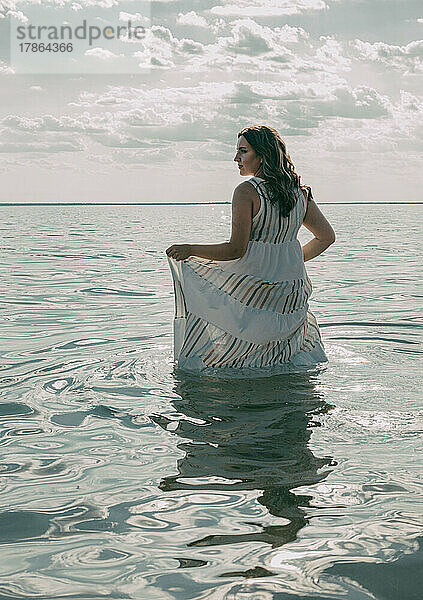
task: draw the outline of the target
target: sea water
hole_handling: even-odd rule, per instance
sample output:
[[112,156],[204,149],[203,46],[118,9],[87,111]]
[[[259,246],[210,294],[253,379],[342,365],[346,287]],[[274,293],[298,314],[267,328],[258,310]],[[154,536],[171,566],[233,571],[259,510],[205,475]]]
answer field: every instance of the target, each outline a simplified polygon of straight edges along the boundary
[[[308,372],[233,380],[187,375],[172,369],[173,285],[164,249],[175,243],[219,243],[230,236],[230,205],[178,206],[35,206],[1,207],[0,506],[0,600],[21,599],[253,600],[348,599],[411,600],[421,598],[423,542],[421,492],[421,330],[421,260],[418,254],[422,204],[329,204],[321,207],[337,233],[337,243],[306,265],[314,290],[309,306],[319,322],[329,363]],[[305,229],[299,232],[303,244],[311,236]]]

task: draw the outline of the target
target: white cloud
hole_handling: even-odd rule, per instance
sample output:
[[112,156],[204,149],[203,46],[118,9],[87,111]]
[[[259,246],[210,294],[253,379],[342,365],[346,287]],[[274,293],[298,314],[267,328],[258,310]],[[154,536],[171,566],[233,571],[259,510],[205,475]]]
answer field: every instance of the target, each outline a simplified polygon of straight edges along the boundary
[[222,16],[264,17],[272,17],[297,14],[309,11],[323,10],[329,8],[324,0],[240,0],[235,4],[225,4],[221,6],[216,6],[211,8],[210,13]]
[[387,115],[390,107],[389,99],[379,94],[375,89],[364,86],[359,86],[355,88],[351,88],[344,86],[331,91],[330,97],[322,100],[317,99],[312,105],[315,112],[320,117],[327,117],[336,116],[359,119],[375,119]]
[[186,71],[201,71],[213,68],[221,69],[238,68],[250,70],[270,71],[280,69],[281,63],[290,61],[294,56],[292,51],[284,43],[291,43],[307,36],[300,28],[287,27],[279,28],[272,28],[260,25],[251,19],[241,19],[229,23],[230,35],[218,36],[213,43],[200,46],[197,41],[194,50],[185,44],[173,43],[173,48],[183,55],[183,64]]
[[70,152],[80,151],[84,148],[75,141],[64,141],[60,142],[54,141],[39,141],[41,140],[31,141],[27,140],[21,143],[14,141],[9,142],[2,140],[0,143],[0,153],[19,153],[23,152],[34,153],[47,153]]
[[84,55],[87,56],[97,58],[104,61],[114,60],[117,59],[125,57],[122,53],[118,55],[112,52],[107,49],[100,47],[96,47],[85,51]]
[[[258,120],[265,122],[277,122],[288,135],[309,135],[322,124],[335,118],[347,118],[361,121],[392,117],[393,109],[389,99],[372,88],[361,86],[351,88],[345,83],[336,87],[321,82],[301,83],[287,80],[283,82],[243,81],[228,83],[204,83],[194,86],[161,89],[144,87],[138,88],[110,87],[105,94],[84,93],[75,105],[84,110],[84,126],[87,133],[99,143],[114,147],[143,147],[147,144],[160,140],[164,142],[201,140],[206,137],[227,144],[234,131],[245,121],[254,122]],[[82,123],[68,118],[66,122],[61,118],[60,126],[75,131],[83,131]],[[109,106],[109,112],[96,112],[91,116],[96,106]],[[42,125],[50,129],[59,125],[51,120]]]
[[401,90],[398,102],[394,103],[388,103],[386,107],[389,118],[359,119],[352,120],[339,117],[325,121],[320,128],[319,144],[321,149],[331,152],[363,152],[372,153],[373,158],[376,154],[396,153],[395,164],[400,160],[406,160],[406,152],[410,158],[415,153],[420,153],[423,149],[423,125],[418,116],[423,110],[423,104],[422,100],[411,94]]
[[297,43],[304,39],[308,39],[310,37],[309,33],[304,30],[303,28],[299,27],[293,27],[286,24],[282,27],[279,27],[275,29],[281,40],[285,43]]
[[12,67],[11,67],[5,63],[6,62],[0,60],[0,75],[11,75],[15,73],[15,72]]
[[417,149],[423,151],[423,99],[401,89],[399,102],[395,103],[392,108],[393,131],[398,133],[400,139],[398,140],[402,146],[406,145],[409,148]]
[[122,10],[119,14],[119,20],[122,21],[126,22],[131,21],[132,25],[134,23],[141,23],[145,25],[149,25],[150,23],[150,18],[137,12],[132,14],[133,13],[122,12]]
[[261,26],[251,19],[244,19],[246,20],[236,21],[232,24],[232,36],[227,38],[221,38],[222,43],[219,47],[225,48],[236,53],[245,54],[249,56],[254,56],[269,52],[274,49],[275,45],[276,37],[274,33],[270,28]]
[[79,114],[77,118],[68,116],[55,117],[51,115],[46,115],[42,117],[24,117],[12,115],[3,118],[0,122],[0,126],[6,129],[9,133],[13,131],[20,133],[53,132],[92,133],[105,132],[104,124],[107,122],[107,115],[98,115],[94,117],[85,111]]
[[184,61],[185,70],[189,72],[200,72],[205,70],[216,69],[226,71],[235,70],[254,73],[259,72],[263,74],[276,74],[280,75],[285,71],[284,77],[297,77],[303,73],[323,73],[332,75],[345,72],[350,70],[351,60],[344,54],[343,45],[332,37],[323,37],[316,42],[312,43],[307,32],[301,28],[288,26],[272,28],[258,24],[253,19],[243,19],[230,22],[230,35],[218,37],[213,43],[203,45],[203,51],[198,56],[186,57]]
[[138,59],[141,67],[153,67],[168,69],[174,68],[179,64],[183,70],[188,63],[189,64],[191,57],[203,54],[203,45],[195,40],[184,38],[175,38],[169,28],[155,25],[145,31],[145,37],[138,44],[138,50],[134,52],[133,57]]
[[231,35],[227,37],[222,37],[217,40],[217,45],[221,50],[226,49],[235,53],[246,54],[250,56],[254,56],[268,52],[273,54],[276,57],[287,52],[285,44],[296,44],[307,39],[309,36],[305,30],[299,27],[292,27],[288,25],[273,28],[258,24],[257,22],[249,18],[236,20],[229,23],[231,30]]
[[177,19],[177,24],[185,25],[204,28],[208,28],[207,22],[205,18],[199,15],[194,11],[190,11],[187,13],[179,13]]
[[139,60],[139,65],[145,67],[160,68],[168,70],[176,68],[187,73],[198,73],[212,70],[223,71],[235,70],[247,72],[256,72],[272,74],[280,74],[282,70],[292,70],[291,77],[299,73],[341,73],[350,69],[350,59],[343,54],[343,45],[332,37],[323,37],[315,43],[311,43],[309,34],[303,28],[286,25],[273,28],[259,24],[250,18],[233,20],[224,27],[230,32],[225,35],[216,34],[215,40],[209,44],[185,38],[178,39],[167,26],[155,25],[146,30],[145,37],[141,40],[137,40],[137,51],[133,56]]
[[381,42],[369,43],[357,39],[352,42],[352,46],[357,52],[359,59],[364,60],[377,62],[394,69],[401,71],[405,74],[423,73],[423,40],[419,40],[413,41],[406,45],[401,46],[397,45],[392,45]]
[[[64,6],[68,6],[73,10],[80,10],[80,8],[92,7],[105,8],[111,8],[119,4],[120,0],[80,0],[78,3],[73,0],[42,0],[43,7],[48,6],[59,8],[63,8]],[[8,10],[14,11],[20,6],[36,6],[42,3],[40,0],[5,0],[0,3],[0,9],[4,12]]]
[[5,16],[11,17],[23,23],[27,23],[29,19],[25,16],[23,12],[21,11],[8,10],[5,14],[7,15]]
[[323,66],[324,70],[350,70],[351,60],[345,56],[341,43],[331,36],[327,37],[323,36],[319,39],[324,42],[321,47],[317,49],[315,54],[316,62]]
[[43,119],[34,120],[17,117],[7,117],[0,122],[0,153],[47,153],[70,152],[79,152],[84,149],[84,145],[80,136],[70,135],[56,131],[52,132],[42,127]]

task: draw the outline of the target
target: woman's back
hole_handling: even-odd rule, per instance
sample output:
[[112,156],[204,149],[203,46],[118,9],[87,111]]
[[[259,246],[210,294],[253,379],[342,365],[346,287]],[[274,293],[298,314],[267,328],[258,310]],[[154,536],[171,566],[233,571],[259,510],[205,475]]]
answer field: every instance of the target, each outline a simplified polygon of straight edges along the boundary
[[297,197],[297,201],[287,217],[283,217],[279,204],[272,204],[269,199],[268,188],[265,180],[259,177],[253,177],[248,180],[255,188],[260,198],[260,209],[253,219],[250,236],[250,240],[276,244],[282,244],[297,239],[297,233],[303,221],[306,210],[306,206],[307,200],[299,187],[295,193]]
[[[297,193],[297,201],[287,217],[283,217],[279,204],[272,205],[269,199],[266,181],[259,177],[253,177],[248,180],[256,189],[260,199],[260,209],[253,219],[247,249],[243,256],[239,259],[224,261],[212,261],[195,257],[189,257],[186,262],[196,271],[207,277],[206,273],[213,274],[213,281],[220,286],[226,281],[228,274],[236,275],[241,278],[243,283],[236,287],[236,291],[240,294],[242,288],[247,287],[252,278],[271,283],[292,282],[302,280],[310,287],[305,270],[301,246],[297,238],[298,231],[301,226],[306,210],[307,200],[299,187]],[[235,276],[230,279],[235,281]]]

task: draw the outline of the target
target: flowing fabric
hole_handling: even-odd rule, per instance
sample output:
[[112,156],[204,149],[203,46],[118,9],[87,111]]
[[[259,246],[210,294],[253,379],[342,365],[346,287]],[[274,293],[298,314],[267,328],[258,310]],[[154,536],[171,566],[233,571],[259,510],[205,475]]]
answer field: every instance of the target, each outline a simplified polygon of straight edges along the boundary
[[256,189],[260,198],[260,209],[253,219],[247,250],[242,258],[226,261],[211,260],[193,256],[183,261],[177,261],[168,257],[174,285],[175,299],[174,336],[174,359],[179,368],[193,372],[215,372],[223,369],[263,371],[270,369],[271,373],[285,372],[297,367],[311,367],[327,360],[316,319],[309,309],[308,301],[313,288],[305,270],[302,250],[296,235],[303,221],[311,191],[305,196],[300,187],[297,191],[297,202],[286,218],[282,216],[279,205],[270,204],[265,179],[253,177],[248,180]]

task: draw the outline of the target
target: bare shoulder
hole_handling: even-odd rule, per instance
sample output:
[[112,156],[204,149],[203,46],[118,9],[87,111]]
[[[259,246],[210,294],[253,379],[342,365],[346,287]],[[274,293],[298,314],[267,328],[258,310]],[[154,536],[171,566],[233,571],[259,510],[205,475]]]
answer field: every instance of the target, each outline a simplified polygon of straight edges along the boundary
[[249,181],[240,181],[242,182],[238,184],[234,190],[234,194],[245,196],[243,195],[254,195],[254,193],[257,193],[256,189],[253,184]]
[[244,181],[239,183],[234,190],[233,194],[233,198],[246,198],[251,199],[257,196],[257,191],[253,184],[248,181]]

